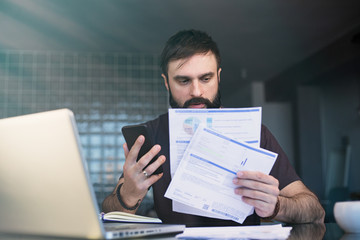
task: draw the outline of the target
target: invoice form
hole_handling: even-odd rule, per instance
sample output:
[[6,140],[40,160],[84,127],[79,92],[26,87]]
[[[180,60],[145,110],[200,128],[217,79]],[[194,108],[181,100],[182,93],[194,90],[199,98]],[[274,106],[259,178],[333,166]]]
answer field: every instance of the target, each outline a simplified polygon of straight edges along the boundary
[[171,176],[173,176],[182,157],[184,152],[199,124],[203,124],[207,127],[218,131],[226,135],[231,136],[236,140],[244,141],[256,147],[260,146],[261,117],[262,111],[262,107],[255,107],[251,108],[234,108],[212,109],[169,109],[169,133],[170,155],[170,160]]
[[259,171],[268,174],[276,160],[277,154],[267,150],[255,147],[208,128],[203,125],[199,125],[187,148],[172,180],[165,194],[165,197],[202,211],[241,223],[253,212],[253,207],[245,203],[241,200],[241,196],[234,193],[235,185],[231,182],[235,176],[237,171],[244,170]]
[[[245,141],[249,144],[256,147],[260,147],[261,121],[262,107],[254,107],[252,108],[233,108],[211,109],[169,109],[169,126],[170,162],[171,176],[174,176],[176,170],[183,156],[184,152],[199,124],[204,124],[210,128],[231,136],[235,139]],[[216,218],[227,219],[227,217],[217,215],[197,209],[188,206],[179,202],[173,201],[173,211],[190,214]]]

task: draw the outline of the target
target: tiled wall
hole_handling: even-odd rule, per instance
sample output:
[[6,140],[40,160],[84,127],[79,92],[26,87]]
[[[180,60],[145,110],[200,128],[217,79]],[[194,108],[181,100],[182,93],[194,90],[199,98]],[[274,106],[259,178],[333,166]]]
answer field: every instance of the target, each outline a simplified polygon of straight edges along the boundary
[[[161,78],[157,55],[140,55],[117,53],[112,53],[25,51],[0,51],[0,118],[20,115],[61,108],[69,108],[74,112],[77,122],[83,148],[89,167],[91,179],[95,189],[99,204],[112,191],[121,173],[124,160],[122,145],[124,141],[121,131],[122,126],[133,123],[140,123],[154,118],[168,109],[168,97]],[[151,197],[151,191],[148,196],[139,212],[145,214],[152,204]]]

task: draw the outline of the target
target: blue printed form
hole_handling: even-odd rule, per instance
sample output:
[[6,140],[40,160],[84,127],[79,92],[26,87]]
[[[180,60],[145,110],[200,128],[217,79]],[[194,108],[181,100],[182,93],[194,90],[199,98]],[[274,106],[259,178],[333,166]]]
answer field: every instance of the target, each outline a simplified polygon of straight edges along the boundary
[[[260,147],[261,122],[262,108],[260,107],[253,107],[251,108],[233,108],[211,109],[169,109],[169,126],[170,160],[171,176],[173,177],[183,156],[186,149],[189,144],[192,137],[200,124],[204,124],[207,128],[215,130],[227,136],[231,136],[234,140],[243,141],[254,147]],[[179,202],[173,201],[173,211],[190,214],[223,219],[229,219],[225,216],[216,215],[212,213],[193,208]]]
[[223,219],[230,219],[237,222],[242,223],[248,215],[253,213],[253,207],[243,202],[240,196],[234,193],[235,185],[231,182],[239,170],[246,170],[257,171],[269,174],[277,158],[277,154],[239,140],[209,128],[204,124],[199,124],[196,131],[186,149],[169,186],[164,196],[174,201],[190,208],[185,211],[198,215],[215,217]]
[[169,136],[170,148],[171,170],[171,175],[173,176],[186,148],[195,132],[200,124],[204,124],[208,128],[213,129],[225,135],[230,136],[236,140],[244,141],[249,144],[256,147],[260,146],[261,123],[262,107],[253,107],[251,108],[233,108],[211,109],[169,109]]

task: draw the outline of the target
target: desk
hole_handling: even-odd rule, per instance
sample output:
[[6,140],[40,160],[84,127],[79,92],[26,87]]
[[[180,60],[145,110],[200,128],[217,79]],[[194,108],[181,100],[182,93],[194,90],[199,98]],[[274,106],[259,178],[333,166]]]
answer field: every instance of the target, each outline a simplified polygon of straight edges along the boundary
[[[354,235],[349,234],[345,234],[339,227],[336,223],[328,223],[324,224],[304,224],[292,225],[293,228],[290,235],[289,240],[323,240],[321,239],[330,240],[360,240],[360,234]],[[0,240],[46,240],[44,239],[53,240],[64,240],[65,238],[38,237],[30,236],[24,236],[4,234],[0,234]],[[147,239],[151,239],[172,240],[176,239],[174,235],[159,235],[161,236],[156,236],[145,238]],[[140,237],[135,239],[141,239]]]
[[289,225],[293,227],[292,231],[291,229],[291,234],[288,239],[290,240],[319,240],[323,239],[330,240],[337,240],[341,238],[341,237],[344,233],[343,232],[336,223],[328,223],[326,224],[305,224]]

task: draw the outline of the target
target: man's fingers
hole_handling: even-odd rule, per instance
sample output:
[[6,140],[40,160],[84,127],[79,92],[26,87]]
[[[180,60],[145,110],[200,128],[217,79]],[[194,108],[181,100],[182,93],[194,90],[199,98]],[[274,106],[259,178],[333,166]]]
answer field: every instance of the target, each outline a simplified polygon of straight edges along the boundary
[[272,203],[276,203],[276,199],[278,195],[274,194],[270,194],[265,192],[259,191],[254,190],[246,188],[237,188],[236,190],[235,188],[235,193],[244,197],[250,198],[251,199],[258,200],[263,202]]
[[[253,180],[245,179],[234,179],[234,183],[240,187],[235,190],[242,189],[250,189],[250,190],[262,192],[276,196],[279,194],[278,184],[272,185],[265,183]],[[240,193],[235,192],[238,194]]]
[[155,172],[165,161],[166,159],[164,155],[161,155],[159,158],[147,167],[146,168],[145,170],[149,176]]
[[233,183],[238,186],[235,190],[235,194],[241,195],[244,202],[254,207],[258,215],[262,217],[270,216],[273,212],[276,204],[277,198],[280,193],[278,180],[272,176],[260,172],[250,171],[238,171],[236,178],[233,179]]
[[278,180],[272,176],[270,175],[265,174],[261,172],[255,171],[238,171],[236,177],[240,179],[245,179],[254,180],[260,182],[266,183],[272,185],[278,185]]
[[127,162],[128,161],[131,161],[131,163],[136,163],[137,158],[140,150],[145,140],[144,136],[142,135],[140,135],[136,140],[135,142],[128,153],[126,157]]
[[241,188],[239,188],[235,190],[237,194],[241,195],[242,197],[242,201],[254,207],[257,214],[261,217],[266,217],[272,215],[273,212],[277,201],[277,196],[249,189]]
[[151,175],[149,178],[144,181],[144,184],[145,182],[147,188],[151,186],[160,179],[163,175],[163,173],[161,173],[159,174]]
[[[141,171],[145,168],[154,157],[159,153],[161,149],[160,145],[157,144],[152,147],[149,152],[148,152],[143,156],[140,158],[137,164],[138,170]],[[154,172],[156,170],[155,168]]]
[[125,157],[126,159],[129,152],[129,150],[126,142],[125,144],[124,142],[123,147]]

